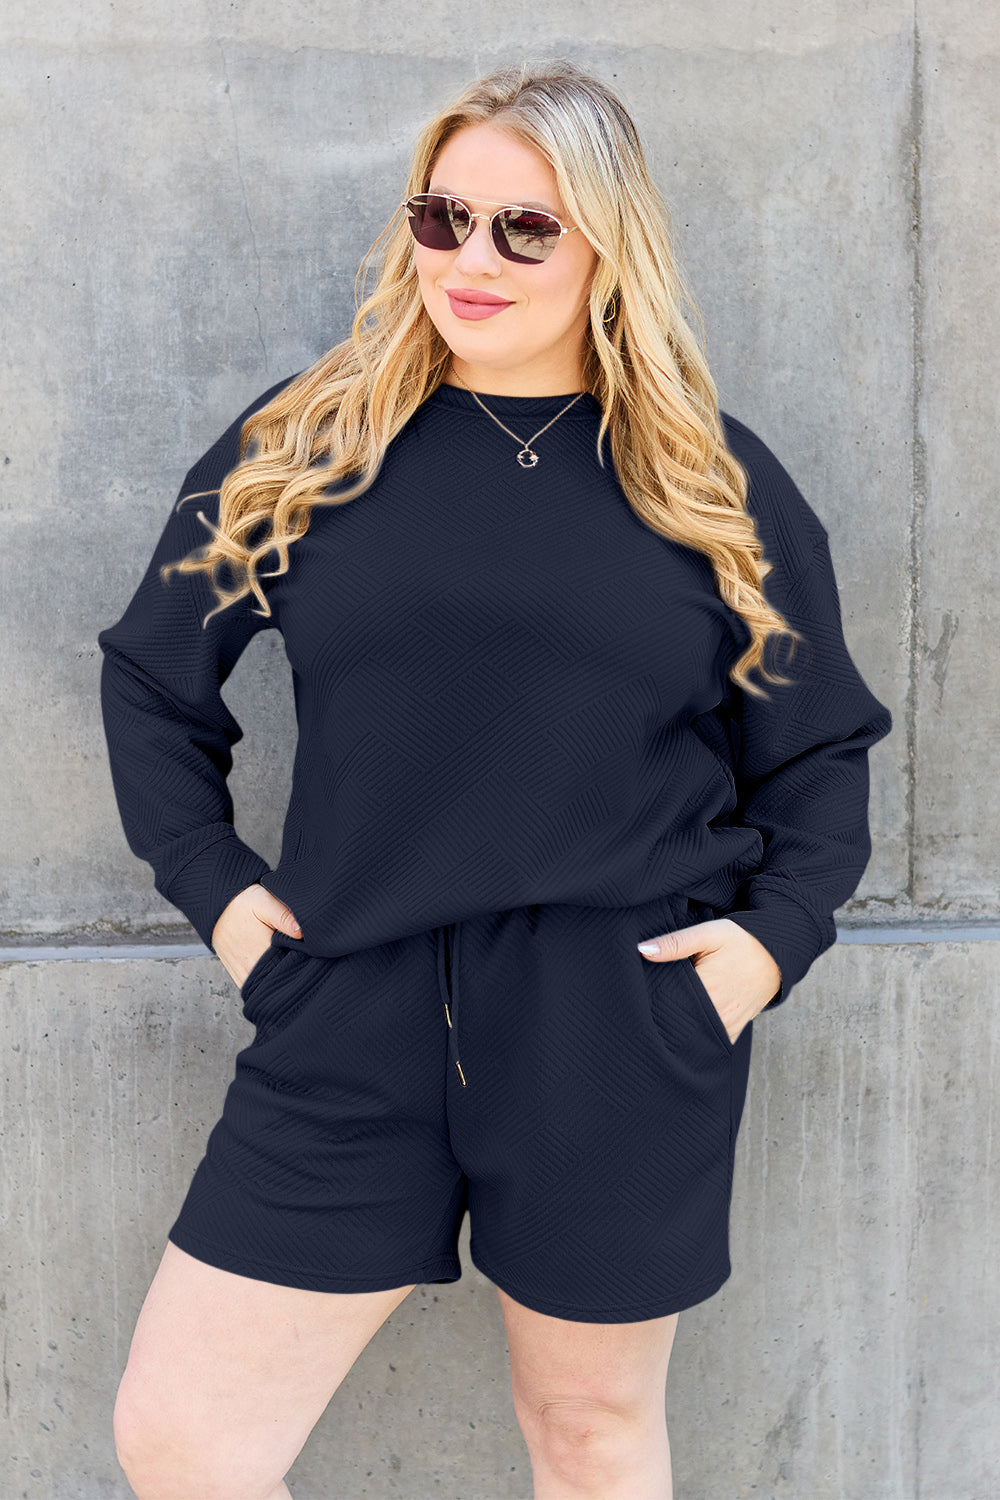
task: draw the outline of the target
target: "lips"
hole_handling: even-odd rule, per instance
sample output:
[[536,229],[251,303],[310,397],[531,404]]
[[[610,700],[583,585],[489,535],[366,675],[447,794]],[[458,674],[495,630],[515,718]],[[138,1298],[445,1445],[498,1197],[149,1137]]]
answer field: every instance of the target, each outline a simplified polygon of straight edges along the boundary
[[462,289],[445,289],[452,312],[458,317],[467,320],[481,320],[495,315],[512,305],[512,301],[481,290],[460,288]]

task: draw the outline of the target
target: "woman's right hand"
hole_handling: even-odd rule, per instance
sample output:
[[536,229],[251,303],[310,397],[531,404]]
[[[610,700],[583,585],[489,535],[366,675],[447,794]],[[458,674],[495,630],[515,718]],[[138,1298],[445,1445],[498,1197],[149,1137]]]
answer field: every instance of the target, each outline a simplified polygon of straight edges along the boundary
[[302,934],[296,918],[288,907],[258,882],[238,893],[227,905],[216,921],[212,934],[212,946],[235,984],[241,989],[251,970],[270,944],[272,932],[277,929],[294,938],[301,938]]

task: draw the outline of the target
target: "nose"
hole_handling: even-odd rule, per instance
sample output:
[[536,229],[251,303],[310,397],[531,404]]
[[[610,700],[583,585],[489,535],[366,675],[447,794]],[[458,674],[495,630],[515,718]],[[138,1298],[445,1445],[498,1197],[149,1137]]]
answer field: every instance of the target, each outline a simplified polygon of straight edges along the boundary
[[503,262],[492,239],[488,215],[475,215],[469,233],[458,249],[455,265],[467,275],[472,276],[477,274],[498,275],[502,272]]

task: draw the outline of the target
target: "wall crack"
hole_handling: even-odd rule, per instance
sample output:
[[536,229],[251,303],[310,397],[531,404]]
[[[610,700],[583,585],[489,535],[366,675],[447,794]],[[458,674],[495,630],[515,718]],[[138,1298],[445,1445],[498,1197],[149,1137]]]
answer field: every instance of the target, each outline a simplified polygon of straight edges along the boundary
[[258,336],[263,356],[265,373],[269,373],[267,352],[263,334],[260,306],[262,298],[262,272],[261,261],[242,165],[237,116],[229,76],[229,71],[223,43],[219,40],[219,49],[223,64],[224,91],[228,98],[232,123],[236,168],[241,191],[252,251],[255,259],[257,280],[256,295],[252,303],[256,317]]

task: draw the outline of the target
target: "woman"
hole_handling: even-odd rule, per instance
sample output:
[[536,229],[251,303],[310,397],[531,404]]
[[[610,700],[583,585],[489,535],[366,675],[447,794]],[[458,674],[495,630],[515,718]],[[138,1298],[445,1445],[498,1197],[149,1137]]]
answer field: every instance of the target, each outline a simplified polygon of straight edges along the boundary
[[[684,318],[666,217],[628,113],[606,87],[567,64],[502,72],[473,84],[419,136],[403,208],[386,229],[381,275],[344,344],[252,404],[189,474],[141,585],[119,622],[101,633],[103,706],[116,793],[129,844],[229,971],[257,1032],[245,1050],[141,1312],[115,1413],[120,1457],[138,1497],[272,1499],[314,1423],[371,1335],[417,1283],[456,1281],[458,1227],[469,1208],[472,1260],[497,1286],[507,1330],[515,1411],[531,1455],[536,1499],[662,1500],[671,1483],[663,1388],[678,1312],[712,1295],[728,1277],[728,1202],[755,1015],[781,1001],[836,935],[831,913],[853,892],[868,860],[867,751],[891,726],[846,653],[825,530],[772,454],[746,426],[719,412],[714,383]],[[280,628],[294,675],[299,738],[280,860],[275,870],[235,835],[226,779],[239,730],[218,691],[253,633]]]

